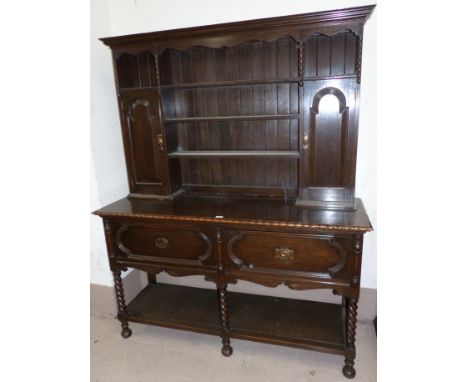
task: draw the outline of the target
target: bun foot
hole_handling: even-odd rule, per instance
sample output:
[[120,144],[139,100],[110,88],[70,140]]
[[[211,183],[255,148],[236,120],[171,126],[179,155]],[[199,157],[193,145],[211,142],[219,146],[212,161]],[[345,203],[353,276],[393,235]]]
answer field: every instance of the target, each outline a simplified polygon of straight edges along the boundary
[[354,378],[356,374],[356,372],[353,366],[347,365],[345,365],[342,370],[345,377],[349,378],[350,379]]
[[231,356],[231,355],[233,352],[233,350],[231,346],[229,345],[225,345],[223,346],[221,351],[224,356],[227,357]]
[[132,332],[130,328],[124,328],[123,330],[122,328],[121,336],[125,339],[130,337],[132,333]]

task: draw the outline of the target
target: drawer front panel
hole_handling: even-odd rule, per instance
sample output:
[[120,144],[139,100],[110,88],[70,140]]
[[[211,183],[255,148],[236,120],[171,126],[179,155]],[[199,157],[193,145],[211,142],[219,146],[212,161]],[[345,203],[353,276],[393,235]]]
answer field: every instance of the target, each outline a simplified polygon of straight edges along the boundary
[[200,266],[214,264],[213,246],[209,237],[204,233],[190,227],[174,227],[158,226],[132,225],[123,224],[116,230],[115,235],[116,243],[122,255],[128,258],[136,260],[154,261],[159,262]]
[[228,241],[226,250],[232,267],[254,271],[271,270],[276,272],[287,271],[327,274],[333,276],[346,268],[348,259],[347,250],[343,244],[336,240],[335,236],[325,235],[301,235],[247,231],[239,231],[231,236]]

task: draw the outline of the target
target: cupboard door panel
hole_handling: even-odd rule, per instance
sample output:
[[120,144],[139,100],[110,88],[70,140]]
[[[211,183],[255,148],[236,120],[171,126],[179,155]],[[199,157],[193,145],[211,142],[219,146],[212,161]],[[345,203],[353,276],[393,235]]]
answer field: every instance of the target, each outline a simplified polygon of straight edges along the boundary
[[340,110],[339,100],[333,94],[327,94],[321,98],[318,104],[318,110],[312,110],[312,120],[313,160],[314,166],[313,170],[314,186],[337,187],[342,185],[342,176],[345,145],[345,141],[347,129],[347,109]]
[[356,112],[357,90],[355,79],[346,79],[339,82],[331,80],[305,82],[303,99],[304,113],[302,139],[300,144],[301,158],[300,200],[298,204],[350,209],[354,209],[354,178],[356,162],[357,128]]
[[161,128],[159,109],[159,104],[156,95],[150,91],[137,91],[121,95],[121,105],[124,123],[124,139],[127,162],[127,167],[130,183],[131,192],[142,193],[152,192],[163,193],[165,166],[164,167],[165,160],[164,156],[165,150],[164,138]]

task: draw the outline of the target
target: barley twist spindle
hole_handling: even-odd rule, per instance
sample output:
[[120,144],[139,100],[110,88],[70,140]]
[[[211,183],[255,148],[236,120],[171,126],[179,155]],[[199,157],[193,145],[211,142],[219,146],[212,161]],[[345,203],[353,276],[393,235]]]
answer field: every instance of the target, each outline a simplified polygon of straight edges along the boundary
[[354,378],[356,372],[354,368],[354,361],[356,352],[355,347],[356,326],[357,320],[357,300],[352,299],[349,300],[347,305],[346,320],[346,346],[345,365],[343,368],[343,374],[348,378]]
[[232,353],[232,347],[230,346],[229,331],[230,331],[229,326],[229,321],[227,303],[227,294],[226,287],[224,287],[219,289],[220,314],[221,318],[222,328],[223,333],[222,336],[222,345],[223,343],[222,351],[223,356],[230,356]]
[[301,41],[298,46],[298,68],[299,82],[299,86],[303,88],[304,80],[304,42]]
[[217,268],[217,282],[219,306],[222,334],[221,332],[222,344],[222,354],[227,357],[231,355],[233,351],[232,347],[230,345],[229,332],[230,334],[229,321],[227,299],[227,292],[223,258],[222,255],[222,236],[220,227],[217,227],[216,234],[216,246]]
[[124,292],[121,275],[120,276],[121,270],[117,270],[113,272],[114,282],[114,286],[117,303],[118,311],[118,319],[120,320],[122,328],[121,336],[124,338],[127,338],[131,336],[132,332],[128,325],[128,321],[125,319],[125,315],[128,313],[125,301],[125,297]]
[[155,59],[155,63],[156,75],[157,85],[158,93],[160,93],[161,92],[160,87],[160,77],[159,60],[159,54],[156,54]]
[[358,36],[357,41],[356,61],[355,65],[356,79],[357,83],[360,84],[361,80],[361,76],[362,56],[362,36]]

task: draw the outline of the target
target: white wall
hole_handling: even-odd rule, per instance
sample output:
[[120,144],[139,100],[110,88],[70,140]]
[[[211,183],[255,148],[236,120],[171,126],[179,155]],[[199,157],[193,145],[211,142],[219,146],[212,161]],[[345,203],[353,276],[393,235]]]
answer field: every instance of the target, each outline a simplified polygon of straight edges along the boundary
[[[112,66],[109,49],[99,42],[96,38],[169,29],[300,13],[370,4],[376,1],[298,0],[279,1],[267,0],[199,0],[195,1],[183,0],[169,2],[165,0],[91,0],[91,145],[92,149],[91,194],[92,208],[97,208],[127,195],[128,189],[116,99],[112,75]],[[356,195],[363,200],[372,223],[376,227],[376,82],[376,24],[377,8],[365,27],[365,31],[362,66],[363,70],[361,93],[360,131],[358,155]],[[102,225],[97,217],[92,217],[91,231],[91,282],[104,285],[112,285],[108,269]],[[365,236],[362,280],[361,285],[368,288],[376,288],[376,235],[374,231]],[[254,288],[249,284],[245,283],[245,289]],[[201,281],[193,279],[194,284]]]
[[[111,34],[108,4],[106,0],[91,0],[91,29],[90,38],[91,60],[90,77],[91,101],[90,110],[91,140],[91,209],[95,210],[126,195],[128,191],[122,141],[121,137],[118,110],[113,79],[112,62],[108,49],[97,39]],[[108,265],[102,222],[98,216],[91,216],[91,283],[112,286],[112,280]]]

